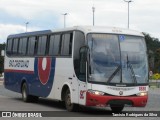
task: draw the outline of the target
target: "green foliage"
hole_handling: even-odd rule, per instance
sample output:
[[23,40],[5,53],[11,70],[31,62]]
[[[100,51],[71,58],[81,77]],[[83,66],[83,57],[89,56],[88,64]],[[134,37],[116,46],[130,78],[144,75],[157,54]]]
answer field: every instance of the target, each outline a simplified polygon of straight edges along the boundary
[[152,74],[154,75],[150,77],[150,79],[155,80],[159,80],[160,78],[160,74],[158,73],[154,73],[156,74]]
[[142,34],[144,34],[147,47],[148,56],[149,64],[149,69],[153,71],[155,73],[160,73],[160,42],[158,38],[151,37],[149,34],[145,33]]
[[160,43],[159,39],[152,37],[148,34],[146,33],[142,33],[144,34],[147,47],[147,50],[152,50],[154,53],[159,47],[160,49]]
[[[0,75],[3,71],[4,73],[4,56],[0,56]],[[3,50],[5,50],[5,44],[0,44],[0,52]]]

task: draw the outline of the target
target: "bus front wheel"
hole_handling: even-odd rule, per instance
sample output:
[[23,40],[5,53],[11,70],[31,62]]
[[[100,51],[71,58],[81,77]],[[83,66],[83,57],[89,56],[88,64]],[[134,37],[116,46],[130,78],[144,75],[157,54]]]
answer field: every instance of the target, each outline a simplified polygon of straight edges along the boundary
[[65,106],[68,111],[72,112],[73,111],[77,111],[78,109],[78,105],[73,103],[71,103],[71,94],[69,89],[68,88],[65,94]]
[[117,113],[122,111],[124,107],[124,105],[118,105],[114,104],[113,106],[111,103],[110,107],[113,112]]

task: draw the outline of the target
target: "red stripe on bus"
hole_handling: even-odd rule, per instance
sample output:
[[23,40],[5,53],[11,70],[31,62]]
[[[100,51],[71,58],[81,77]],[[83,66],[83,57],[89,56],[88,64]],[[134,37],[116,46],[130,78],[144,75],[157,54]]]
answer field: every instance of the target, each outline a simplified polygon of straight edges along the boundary
[[22,70],[18,70],[8,69],[3,70],[6,72],[14,72],[23,73],[30,74],[34,74],[34,71]]

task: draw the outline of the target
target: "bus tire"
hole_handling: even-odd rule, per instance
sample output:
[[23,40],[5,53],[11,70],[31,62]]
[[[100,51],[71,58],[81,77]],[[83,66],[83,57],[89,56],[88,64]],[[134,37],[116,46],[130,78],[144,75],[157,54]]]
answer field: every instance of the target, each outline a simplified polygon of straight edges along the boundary
[[39,98],[36,96],[29,95],[27,90],[28,88],[27,89],[27,84],[25,83],[23,83],[22,88],[22,100],[25,102],[37,102]]
[[118,113],[122,111],[124,107],[124,105],[118,105],[114,104],[112,105],[111,103],[110,107],[112,111],[113,112]]
[[70,91],[71,90],[67,89],[65,95],[65,105],[66,109],[70,112],[77,111],[78,109],[78,105],[73,103],[71,103],[71,96]]
[[31,96],[29,94],[28,96],[27,87],[26,83],[23,83],[22,88],[22,100],[25,102],[30,102],[31,98]]

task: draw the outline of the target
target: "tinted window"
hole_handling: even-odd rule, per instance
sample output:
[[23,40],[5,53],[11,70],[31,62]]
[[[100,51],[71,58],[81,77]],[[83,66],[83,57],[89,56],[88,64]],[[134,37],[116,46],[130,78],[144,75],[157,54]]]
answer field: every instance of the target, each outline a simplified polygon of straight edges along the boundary
[[36,43],[37,45],[36,37],[30,37],[29,40],[28,45],[28,49],[27,54],[30,55],[34,55],[36,51]]
[[13,40],[12,39],[8,39],[7,46],[7,54],[10,54],[12,50],[12,42]]
[[19,49],[18,53],[21,55],[25,55],[26,54],[27,44],[27,38],[21,38],[19,42]]
[[49,50],[49,55],[54,55],[53,52],[54,54],[53,49],[55,37],[53,34],[51,37],[50,35],[50,39]]
[[41,36],[43,37],[39,37],[38,43],[38,47],[37,54],[40,55],[45,55],[46,50],[47,36]]
[[52,35],[50,38],[49,52],[49,55],[58,55],[59,54],[60,40],[60,35]]
[[13,54],[17,54],[18,48],[18,39],[14,39],[13,46]]
[[73,34],[71,33],[69,34],[64,34],[62,37],[61,51],[61,55],[71,55],[72,49],[72,38]]
[[22,54],[22,49],[21,51],[23,44],[23,39],[21,38],[19,42],[19,46],[18,53],[21,54]]
[[85,75],[87,74],[83,73],[82,72],[80,69],[80,58],[79,51],[80,53],[80,48],[85,45],[85,37],[83,33],[78,31],[75,32],[74,45],[74,67],[76,75],[79,79],[80,80],[84,81],[86,76]]

